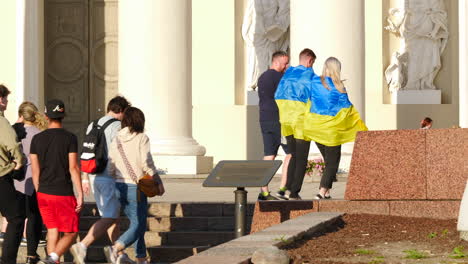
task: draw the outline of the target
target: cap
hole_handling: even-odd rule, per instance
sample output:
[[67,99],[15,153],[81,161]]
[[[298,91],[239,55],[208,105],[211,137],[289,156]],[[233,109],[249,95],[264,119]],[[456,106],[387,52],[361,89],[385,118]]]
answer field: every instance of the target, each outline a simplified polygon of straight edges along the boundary
[[63,101],[62,101],[58,99],[52,99],[47,102],[45,110],[45,115],[50,118],[56,119],[65,117],[65,107]]

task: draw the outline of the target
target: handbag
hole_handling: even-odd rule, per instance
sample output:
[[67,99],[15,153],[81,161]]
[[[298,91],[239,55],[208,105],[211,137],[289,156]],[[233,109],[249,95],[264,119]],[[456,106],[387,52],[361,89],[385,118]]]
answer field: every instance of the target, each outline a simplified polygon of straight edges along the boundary
[[148,197],[153,197],[157,195],[160,195],[160,191],[158,187],[158,184],[154,181],[152,176],[147,174],[145,174],[139,181],[130,163],[127,158],[123,149],[123,147],[119,139],[117,138],[116,137],[118,149],[128,172],[133,181],[137,184],[137,188],[142,192]]

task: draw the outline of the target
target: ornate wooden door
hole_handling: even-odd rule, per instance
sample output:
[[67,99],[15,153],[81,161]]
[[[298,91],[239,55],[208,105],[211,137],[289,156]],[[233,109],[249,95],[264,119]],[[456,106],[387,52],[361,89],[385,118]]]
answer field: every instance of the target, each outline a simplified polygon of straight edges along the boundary
[[56,98],[63,100],[66,106],[67,116],[64,121],[65,128],[76,134],[80,141],[89,122],[105,114],[105,107],[109,99],[117,93],[118,86],[117,75],[117,4],[118,0],[45,0],[45,7],[45,96],[45,100]]

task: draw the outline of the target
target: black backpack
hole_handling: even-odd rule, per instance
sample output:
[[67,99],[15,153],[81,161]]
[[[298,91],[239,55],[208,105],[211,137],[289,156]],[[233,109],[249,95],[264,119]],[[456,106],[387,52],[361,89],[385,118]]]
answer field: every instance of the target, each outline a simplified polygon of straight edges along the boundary
[[97,124],[100,119],[93,121],[91,130],[85,136],[83,141],[82,150],[80,157],[81,172],[92,173],[99,173],[104,171],[106,167],[108,159],[106,151],[106,137],[104,132],[107,127],[112,123],[119,120],[112,118],[104,123],[102,126]]

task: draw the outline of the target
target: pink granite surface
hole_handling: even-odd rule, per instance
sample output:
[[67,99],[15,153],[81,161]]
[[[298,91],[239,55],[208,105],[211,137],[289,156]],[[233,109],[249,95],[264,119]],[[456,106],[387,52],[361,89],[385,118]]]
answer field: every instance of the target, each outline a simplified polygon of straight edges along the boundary
[[468,129],[462,129],[432,129],[427,131],[426,145],[427,155],[426,159],[427,165],[427,199],[460,199],[462,198],[465,185],[468,174],[467,166],[468,154],[466,151],[468,143]]
[[321,212],[340,212],[352,214],[367,214],[388,215],[390,210],[389,209],[389,201],[358,201],[336,200],[319,200],[318,211]]
[[350,200],[403,200],[426,199],[425,131],[426,130],[394,130],[390,131],[370,131],[358,133],[354,148],[348,180],[345,195],[345,199]]
[[318,212],[318,201],[265,201],[257,202],[255,206],[251,228],[251,234],[256,232],[285,221],[291,219],[298,217],[311,212]]
[[460,201],[429,201],[389,201],[390,205],[390,215],[398,216],[413,217],[435,218],[438,219],[457,219],[460,205]]

